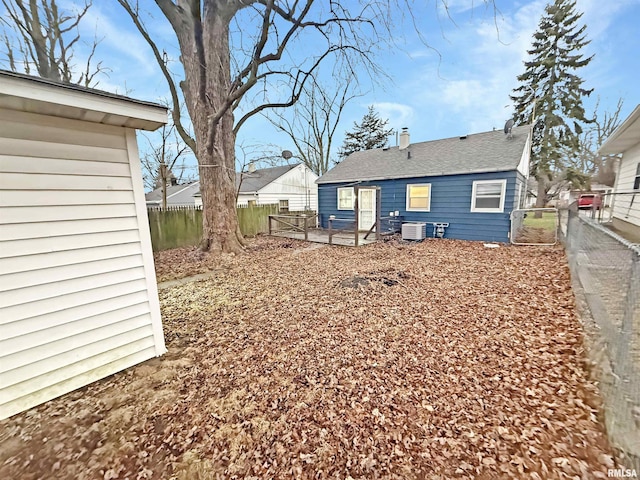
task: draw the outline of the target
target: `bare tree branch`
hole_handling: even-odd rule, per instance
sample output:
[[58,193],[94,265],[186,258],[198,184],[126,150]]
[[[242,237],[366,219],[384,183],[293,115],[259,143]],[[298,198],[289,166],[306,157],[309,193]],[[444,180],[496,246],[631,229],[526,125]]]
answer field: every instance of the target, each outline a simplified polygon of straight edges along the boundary
[[[154,189],[160,187],[163,181],[165,183],[173,177],[178,184],[184,183],[193,180],[196,176],[186,174],[185,156],[189,150],[187,145],[182,141],[176,130],[175,125],[171,124],[160,131],[160,140],[158,141],[155,134],[142,134],[149,146],[141,156],[141,162],[143,173],[143,179],[146,189]],[[165,178],[162,178],[161,171],[161,165],[166,165],[166,171]]]
[[352,85],[347,78],[329,87],[321,85],[314,81],[309,87],[304,89],[303,96],[295,105],[290,115],[280,111],[275,111],[265,116],[276,128],[287,135],[295,146],[298,158],[317,175],[322,175],[328,170],[331,164],[333,140],[345,106],[353,99],[361,95],[352,92]]
[[618,127],[622,122],[620,115],[624,101],[619,99],[614,111],[599,112],[600,104],[599,97],[593,111],[593,122],[589,123],[579,138],[579,147],[575,155],[570,158],[569,171],[579,178],[590,179],[602,184],[613,186],[615,179],[615,168],[619,155],[599,155],[598,150],[604,142]]
[[[172,121],[181,137],[193,152],[196,152],[196,141],[187,131],[183,125],[180,110],[180,101],[176,85],[172,76],[168,69],[164,56],[160,53],[159,49],[146,30],[139,17],[139,10],[136,2],[135,10],[127,0],[117,0],[120,4],[130,16],[136,27],[151,49],[163,75],[167,81],[172,101]],[[168,9],[169,15],[166,13],[168,19],[173,18],[172,10]],[[171,2],[163,2],[159,0],[158,5],[166,3],[173,5]]]
[[93,64],[93,60],[99,40],[95,37],[87,60],[82,71],[76,77],[76,66],[74,62],[74,53],[80,38],[78,26],[92,5],[91,1],[86,1],[80,9],[73,13],[66,13],[60,10],[55,0],[1,0],[7,14],[7,18],[0,18],[3,28],[3,42],[6,52],[8,67],[13,71],[30,74],[33,66],[37,71],[39,76],[53,80],[78,84],[89,87],[95,86],[97,74],[105,74],[109,70],[100,62]]

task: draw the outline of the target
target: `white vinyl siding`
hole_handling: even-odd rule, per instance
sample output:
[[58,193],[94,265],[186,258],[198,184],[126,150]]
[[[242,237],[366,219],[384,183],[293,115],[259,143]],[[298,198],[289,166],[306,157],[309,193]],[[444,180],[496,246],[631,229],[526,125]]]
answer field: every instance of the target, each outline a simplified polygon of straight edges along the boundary
[[504,211],[504,207],[506,188],[506,180],[486,180],[473,182],[471,204],[471,212],[492,213],[500,213]]
[[353,187],[342,187],[337,189],[337,210],[354,210],[354,191]]
[[257,205],[278,204],[282,201],[287,201],[289,212],[301,212],[308,208],[313,211],[317,211],[318,197],[318,186],[314,181],[319,177],[308,169],[299,165],[263,187],[255,195],[251,194],[239,194],[237,205],[247,206],[249,200],[257,200]]
[[134,132],[125,128],[0,109],[0,418],[4,418],[155,356],[164,353],[155,285],[142,188],[136,150]]
[[408,184],[406,188],[406,211],[429,212],[430,210],[431,184]]
[[640,226],[640,190],[636,187],[636,183],[640,177],[640,144],[636,144],[624,152],[621,160],[616,182],[615,192],[621,193],[613,196],[613,217],[625,222],[638,226]]

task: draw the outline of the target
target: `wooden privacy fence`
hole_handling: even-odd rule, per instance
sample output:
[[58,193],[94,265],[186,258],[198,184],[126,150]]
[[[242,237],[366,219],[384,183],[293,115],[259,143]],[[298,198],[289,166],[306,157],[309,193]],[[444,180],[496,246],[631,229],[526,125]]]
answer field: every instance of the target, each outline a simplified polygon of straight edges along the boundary
[[[148,217],[153,250],[158,251],[173,248],[198,245],[202,237],[202,207],[180,206],[181,207],[170,207],[165,211],[155,207],[148,208]],[[268,216],[278,212],[280,206],[272,204],[237,208],[238,219],[241,231],[245,236],[254,236],[260,233],[268,233]]]
[[202,210],[194,208],[172,208],[162,211],[158,208],[148,209],[148,214],[151,238],[153,251],[159,251],[179,247],[198,245],[202,236]]
[[269,216],[278,213],[279,209],[279,204],[268,204],[270,205],[245,206],[237,208],[238,218],[242,235],[253,237],[261,233],[267,233],[269,229]]

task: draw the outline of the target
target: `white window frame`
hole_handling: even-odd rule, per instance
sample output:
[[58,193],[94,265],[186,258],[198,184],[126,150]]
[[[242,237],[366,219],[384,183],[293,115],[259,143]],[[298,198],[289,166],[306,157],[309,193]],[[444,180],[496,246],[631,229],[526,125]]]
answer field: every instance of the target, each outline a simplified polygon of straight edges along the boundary
[[[337,188],[337,210],[354,210],[354,201],[355,195],[354,188],[352,187],[341,187]],[[350,205],[350,207],[342,207],[341,209],[340,202],[340,192],[344,190],[348,190],[350,193],[351,200]]]
[[[496,179],[494,180],[483,180],[473,181],[472,193],[471,198],[471,212],[478,213],[503,213],[505,201],[507,180],[505,179]],[[475,205],[477,185],[486,184],[497,184],[501,184],[500,204],[499,208],[476,208]]]
[[[431,200],[432,187],[430,183],[421,183],[417,184],[406,184],[406,211],[417,212],[430,212]],[[429,191],[428,202],[428,208],[410,208],[410,188],[415,186],[418,187],[428,187]]]

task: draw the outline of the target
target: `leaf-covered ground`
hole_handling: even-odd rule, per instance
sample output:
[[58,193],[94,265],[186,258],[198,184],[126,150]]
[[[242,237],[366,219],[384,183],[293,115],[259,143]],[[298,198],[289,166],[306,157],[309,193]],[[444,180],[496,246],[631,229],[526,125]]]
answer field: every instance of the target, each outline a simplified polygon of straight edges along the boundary
[[207,255],[195,247],[184,247],[154,253],[154,259],[156,267],[156,274],[158,282],[182,278],[192,275],[206,272],[220,268],[221,263],[228,263],[229,257],[216,257],[212,255]]
[[192,249],[165,253],[175,265],[158,264],[159,277],[166,279],[212,268],[217,270],[210,279],[162,290],[160,294],[169,353],[0,423],[0,478],[23,479],[138,479],[293,478],[316,479],[421,479],[606,478],[607,468],[612,468],[611,452],[596,414],[598,399],[595,388],[586,379],[581,335],[564,255],[560,248],[532,247],[485,248],[482,244],[437,239],[417,244],[387,242],[359,248],[333,247],[310,248],[302,243],[279,239],[258,239],[241,255],[220,260],[203,256],[195,263]]

